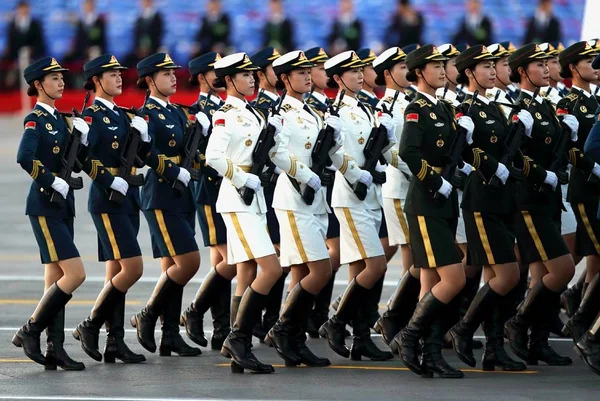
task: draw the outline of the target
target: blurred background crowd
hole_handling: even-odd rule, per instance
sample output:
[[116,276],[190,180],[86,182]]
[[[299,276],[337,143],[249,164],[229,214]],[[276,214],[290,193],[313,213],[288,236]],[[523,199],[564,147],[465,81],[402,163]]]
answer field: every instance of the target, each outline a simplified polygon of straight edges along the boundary
[[[282,54],[290,50],[323,46],[331,56],[345,50],[369,47],[377,53],[391,46],[403,46],[414,43],[490,44],[499,41],[511,40],[515,45],[531,42],[562,42],[566,45],[580,39],[585,0],[271,0],[143,0],[139,1],[107,0],[1,0],[0,5],[0,47],[2,54],[0,65],[0,89],[16,88],[19,84],[18,59],[24,48],[29,59],[51,54],[72,70],[80,71],[85,60],[107,52],[114,53],[126,66],[133,67],[142,58],[158,51],[166,51],[182,66],[191,58],[211,50],[225,54],[243,50],[250,54],[266,46],[275,46]],[[76,74],[70,74],[70,85],[80,86],[81,78]],[[125,79],[125,84],[133,85],[133,80]]]

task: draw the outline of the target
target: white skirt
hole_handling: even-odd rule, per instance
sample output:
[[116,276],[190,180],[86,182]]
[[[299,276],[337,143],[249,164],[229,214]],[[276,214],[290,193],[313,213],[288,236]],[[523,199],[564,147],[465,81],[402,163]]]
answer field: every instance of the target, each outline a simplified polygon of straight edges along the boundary
[[381,209],[371,209],[338,207],[333,209],[340,224],[340,258],[341,264],[345,264],[378,256],[384,255],[384,251],[379,238],[379,231],[381,223]]
[[389,245],[404,245],[410,243],[407,221],[403,211],[403,205],[401,199],[383,198],[384,208],[384,217],[387,225]]
[[280,243],[280,261],[282,266],[285,267],[317,261],[330,258],[325,242],[328,224],[328,217],[327,213],[319,214],[312,214],[289,210],[275,209],[275,211],[279,224],[281,240]]
[[227,260],[230,265],[264,257],[276,253],[268,233],[267,227],[266,214],[257,214],[250,212],[231,212],[227,213],[220,213],[226,226],[227,234]]

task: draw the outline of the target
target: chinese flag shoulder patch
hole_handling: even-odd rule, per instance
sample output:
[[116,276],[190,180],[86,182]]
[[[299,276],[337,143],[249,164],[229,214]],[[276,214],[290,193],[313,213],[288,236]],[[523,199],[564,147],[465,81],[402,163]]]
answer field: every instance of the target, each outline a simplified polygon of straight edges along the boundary
[[561,116],[564,115],[568,114],[569,112],[568,110],[563,108],[559,108],[558,110],[557,108],[557,115]]
[[144,120],[147,122],[149,122],[149,117],[146,113],[146,115],[144,115]]
[[194,121],[196,120],[195,115],[191,114],[190,115],[189,113],[188,118],[190,121]]
[[214,123],[215,128],[217,126],[223,126],[224,128],[225,124],[225,119],[217,119]]
[[25,129],[35,129],[36,127],[36,122],[34,121],[28,121],[25,125]]
[[90,116],[86,116],[85,115],[84,120],[88,125],[91,125],[92,121],[92,117]]
[[513,114],[512,121],[514,122],[518,122],[519,120],[519,119],[517,114],[515,114],[514,116]]
[[419,120],[419,114],[417,113],[410,113],[406,115],[406,122],[418,122]]

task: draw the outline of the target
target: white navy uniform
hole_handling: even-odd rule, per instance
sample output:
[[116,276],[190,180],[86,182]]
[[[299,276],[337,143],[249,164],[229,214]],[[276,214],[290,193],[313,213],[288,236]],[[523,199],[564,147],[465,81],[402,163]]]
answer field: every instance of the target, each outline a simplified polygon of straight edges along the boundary
[[[381,223],[383,202],[381,184],[371,184],[363,201],[359,200],[352,189],[360,176],[360,166],[364,165],[365,159],[363,151],[373,127],[378,124],[374,115],[361,103],[356,99],[349,96],[344,96],[339,112],[342,128],[341,134],[346,155],[344,162],[337,172],[334,185],[331,204],[340,223],[340,234],[341,264],[383,255],[384,251],[378,236]],[[396,141],[391,141],[384,152],[388,150],[395,145]],[[351,158],[358,167],[349,163]],[[348,174],[348,169],[357,171]]]
[[[226,102],[213,116],[213,129],[206,151],[206,163],[224,177],[219,192],[216,204],[217,212],[221,213],[227,229],[227,260],[230,265],[275,254],[275,250],[271,242],[266,225],[266,216],[267,208],[263,191],[257,192],[251,205],[246,205],[239,194],[238,189],[243,187],[247,180],[249,170],[252,164],[252,154],[258,138],[266,123],[260,113],[252,108],[246,101],[228,95]],[[277,143],[271,152],[279,145]]]
[[[495,87],[486,91],[486,97],[492,101],[495,101],[500,103],[509,104],[514,104],[512,99],[505,90]],[[501,108],[508,121],[512,110],[510,107],[500,105]]]
[[[283,119],[283,129],[279,135],[280,141],[277,151],[271,159],[276,166],[284,170],[288,174],[280,174],[275,189],[272,206],[275,210],[280,227],[281,240],[280,247],[280,258],[282,266],[296,265],[330,258],[325,242],[328,224],[328,215],[331,211],[326,201],[326,187],[316,190],[313,203],[309,206],[303,201],[301,195],[306,187],[306,182],[316,174],[309,169],[312,164],[311,155],[320,131],[324,125],[323,119],[305,103],[287,95],[283,100],[280,112]],[[333,167],[341,167],[345,161],[340,139],[330,151]],[[291,180],[297,180],[301,193],[296,188]]]
[[384,154],[389,166],[386,169],[386,181],[382,186],[382,193],[384,208],[384,216],[388,230],[388,239],[390,245],[402,245],[410,243],[409,238],[407,221],[403,211],[403,207],[409,187],[412,174],[405,162],[398,156],[400,143],[404,122],[404,116],[405,108],[409,103],[406,99],[404,93],[400,92],[394,105],[391,106],[396,92],[395,90],[387,88],[378,106],[381,111],[384,107],[388,109],[392,106],[392,113],[395,125],[395,132],[397,143]]

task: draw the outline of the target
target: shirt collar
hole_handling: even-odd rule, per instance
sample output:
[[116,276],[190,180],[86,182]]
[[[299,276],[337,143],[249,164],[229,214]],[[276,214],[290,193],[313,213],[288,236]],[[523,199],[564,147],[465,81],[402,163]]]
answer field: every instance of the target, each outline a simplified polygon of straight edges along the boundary
[[577,85],[572,85],[572,88],[577,90],[581,92],[588,98],[589,98],[593,95],[592,94],[581,88],[576,86]]
[[435,105],[437,105],[438,101],[438,99],[434,96],[432,96],[426,93],[419,91],[417,92],[424,96],[429,100]]
[[263,90],[263,94],[267,95],[271,100],[276,101],[279,99],[279,95],[275,93],[271,92],[267,90]]
[[283,101],[284,104],[289,104],[295,108],[298,109],[303,109],[304,105],[304,102],[301,101],[290,96],[286,96]]
[[[384,97],[394,97],[396,93],[396,90],[388,88],[386,88],[384,93]],[[397,101],[400,101],[405,99],[405,94],[401,89],[398,94],[398,98]]]
[[108,101],[108,100],[98,97],[96,97],[95,100],[101,103],[111,110],[114,110],[114,107],[117,106],[113,103]]
[[[222,100],[219,96],[212,94],[211,95],[209,100],[218,105],[221,104]],[[201,98],[203,97],[208,99],[208,93],[204,92],[200,92],[200,96]]]
[[361,90],[360,93],[372,99],[376,98],[376,95],[368,92],[364,90]]
[[344,95],[344,97],[342,100],[342,102],[347,104],[352,107],[357,107],[358,103],[358,99],[352,97],[348,95]]
[[[521,92],[522,92],[526,94],[530,97],[533,98],[533,92],[530,91],[525,89],[521,88]],[[543,103],[543,98],[539,95],[538,95],[535,100],[539,103]]]
[[[479,93],[477,97],[477,98],[485,104],[488,105],[490,101],[484,96]],[[473,96],[473,92],[469,91],[468,89],[464,89],[464,92],[466,95]]]
[[226,102],[227,103],[231,104],[231,105],[242,109],[246,108],[247,102],[234,96],[228,96]]
[[150,99],[152,99],[160,105],[165,108],[167,108],[168,104],[168,103],[156,97],[152,96],[150,96]]
[[327,104],[327,96],[318,92],[313,92],[312,95],[314,97],[319,101],[324,104]]
[[35,103],[44,109],[52,115],[54,116],[54,112],[57,111],[57,110],[49,105],[39,101]]

